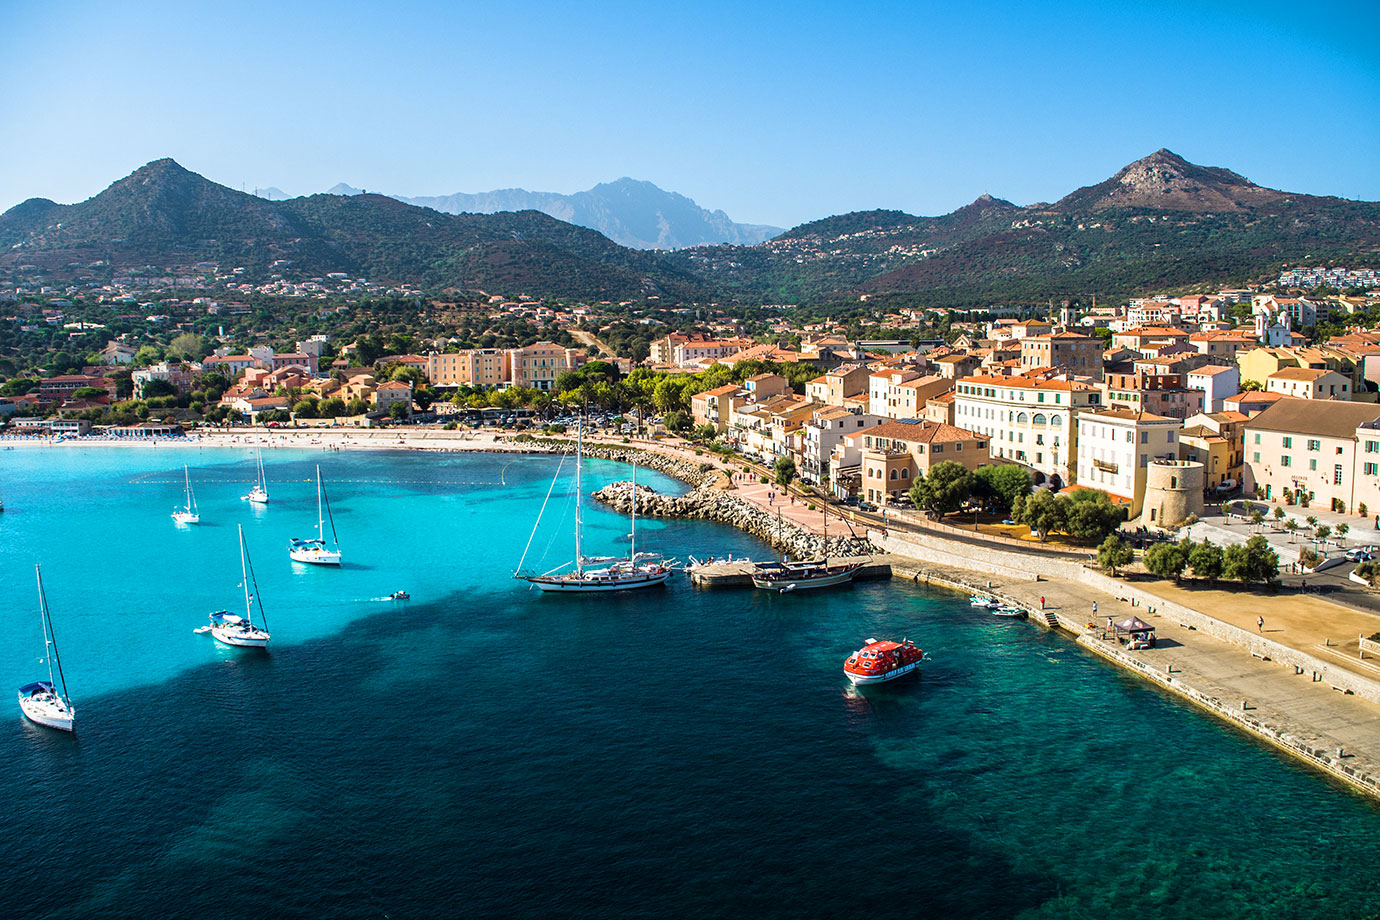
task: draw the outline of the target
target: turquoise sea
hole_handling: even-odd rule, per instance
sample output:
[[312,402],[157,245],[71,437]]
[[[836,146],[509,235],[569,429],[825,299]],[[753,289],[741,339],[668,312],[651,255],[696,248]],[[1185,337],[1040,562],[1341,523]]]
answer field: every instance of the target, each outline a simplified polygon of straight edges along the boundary
[[[680,577],[664,590],[594,598],[543,596],[510,579],[558,463],[555,457],[458,454],[265,452],[273,504],[261,509],[240,501],[254,474],[250,451],[186,449],[21,449],[0,454],[0,691],[45,675],[32,565],[41,561],[63,663],[79,717],[74,738],[26,724],[14,703],[0,733],[0,917],[692,917],[1359,918],[1380,916],[1379,809],[1368,800],[1030,625],[994,620],[954,594],[887,582],[785,597],[744,591],[695,591]],[[243,524],[273,639],[269,654],[226,649],[194,631],[209,611],[241,604],[236,524]],[[915,639],[934,658],[920,680],[855,693],[840,673],[844,657],[870,636]],[[728,527],[703,522],[651,521],[639,525],[639,544],[675,555],[769,555],[764,545]],[[314,464],[321,463],[346,564],[339,572],[294,566],[285,545],[315,529]],[[551,567],[571,556],[572,491],[563,478],[532,543],[531,556]],[[627,520],[594,506],[586,511],[589,551],[626,552]],[[182,464],[188,464],[205,524],[179,529],[168,515],[182,499]],[[587,460],[585,487],[627,477],[626,466]],[[641,470],[639,480],[672,490],[680,484]],[[398,587],[413,593],[409,603],[380,600]]]

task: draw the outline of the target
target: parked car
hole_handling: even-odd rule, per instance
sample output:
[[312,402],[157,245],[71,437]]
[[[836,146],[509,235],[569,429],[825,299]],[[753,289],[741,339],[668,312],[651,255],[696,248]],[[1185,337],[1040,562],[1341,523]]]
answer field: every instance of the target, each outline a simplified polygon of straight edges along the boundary
[[1371,561],[1375,558],[1372,553],[1366,549],[1362,548],[1355,548],[1346,552],[1346,560],[1353,562],[1362,562]]

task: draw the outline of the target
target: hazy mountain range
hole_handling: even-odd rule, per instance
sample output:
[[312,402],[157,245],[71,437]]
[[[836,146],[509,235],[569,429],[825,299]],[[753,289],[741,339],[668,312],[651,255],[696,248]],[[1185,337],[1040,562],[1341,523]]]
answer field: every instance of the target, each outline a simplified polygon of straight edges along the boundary
[[[674,300],[827,303],[874,295],[927,306],[981,306],[1093,294],[1110,299],[1198,284],[1234,284],[1268,275],[1289,264],[1337,262],[1356,267],[1380,266],[1380,204],[1283,192],[1258,186],[1230,170],[1194,165],[1164,149],[1132,163],[1107,180],[1076,190],[1058,201],[1023,207],[986,195],[947,215],[926,218],[897,211],[854,212],[804,224],[762,243],[705,245],[671,252],[648,252],[619,245],[600,233],[532,210],[449,214],[376,194],[326,194],[276,201],[228,189],[164,159],[149,164],[87,201],[68,206],[33,198],[0,215],[0,270],[45,271],[54,279],[79,276],[98,261],[117,269],[181,266],[207,260],[245,268],[244,281],[310,277],[337,270],[385,283],[408,282],[433,289],[611,301],[654,296]],[[653,186],[624,180],[593,189],[613,198],[667,195]],[[494,198],[486,206],[521,202]]]
[[[783,228],[736,223],[722,210],[707,211],[688,197],[662,189],[650,182],[624,178],[573,194],[533,191],[517,188],[478,193],[412,197],[391,195],[398,200],[450,214],[512,212],[535,209],[568,223],[593,229],[623,246],[638,249],[676,249],[707,244],[756,244],[781,233]],[[365,191],[339,182],[326,194],[351,196]],[[284,196],[276,189],[258,190],[263,197]]]

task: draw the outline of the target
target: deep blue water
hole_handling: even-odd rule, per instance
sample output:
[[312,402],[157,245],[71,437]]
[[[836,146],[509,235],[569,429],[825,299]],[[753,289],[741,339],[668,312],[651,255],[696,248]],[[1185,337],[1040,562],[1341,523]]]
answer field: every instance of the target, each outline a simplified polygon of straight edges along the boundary
[[[266,453],[273,504],[259,511],[238,500],[253,473],[249,455],[223,451],[52,450],[0,452],[0,675],[15,686],[43,673],[31,564],[41,561],[79,721],[76,738],[32,727],[14,709],[1,737],[0,917],[873,916],[1088,918],[1366,917],[1380,912],[1380,885],[1373,864],[1380,812],[1364,799],[1030,625],[993,620],[954,595],[886,582],[789,596],[691,589],[682,578],[663,591],[595,598],[541,596],[510,580],[557,461],[543,457]],[[212,608],[236,608],[239,578],[234,523],[244,523],[274,637],[270,655],[230,651],[191,631]],[[854,693],[841,674],[842,659],[869,636],[912,637],[934,658],[919,681]],[[340,572],[290,565],[283,544],[315,523],[312,464],[322,461],[347,564]],[[712,523],[653,521],[638,538],[678,556],[768,552],[749,537]],[[559,484],[532,550],[551,566],[569,557],[570,502]],[[181,494],[181,463],[190,463],[206,525],[179,531],[167,516]],[[620,551],[626,521],[589,508],[590,551]],[[586,486],[626,476],[626,467],[590,461]],[[375,599],[400,586],[414,593],[405,605]]]

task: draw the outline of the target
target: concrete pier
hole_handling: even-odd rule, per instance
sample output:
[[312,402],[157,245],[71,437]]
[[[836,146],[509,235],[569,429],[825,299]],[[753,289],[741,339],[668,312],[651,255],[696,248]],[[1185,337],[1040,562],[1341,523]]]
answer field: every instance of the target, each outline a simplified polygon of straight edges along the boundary
[[[687,569],[687,574],[692,584],[706,588],[752,587],[752,578],[758,563],[746,560],[734,560],[704,564]],[[893,577],[893,557],[886,555],[831,558],[830,562],[845,563],[860,563],[862,567],[854,574],[854,581],[881,580]]]

